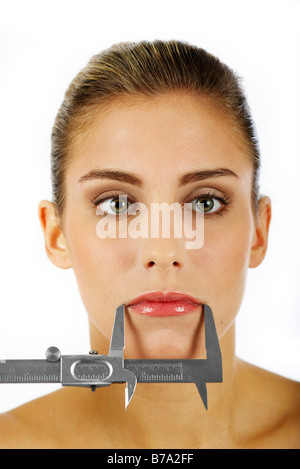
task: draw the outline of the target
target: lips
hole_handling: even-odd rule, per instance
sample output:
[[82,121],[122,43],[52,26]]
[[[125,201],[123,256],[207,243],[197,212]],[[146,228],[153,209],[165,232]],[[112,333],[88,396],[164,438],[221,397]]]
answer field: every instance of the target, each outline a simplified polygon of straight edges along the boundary
[[155,291],[144,294],[136,298],[129,303],[128,306],[133,311],[140,314],[151,316],[177,316],[194,312],[203,304],[202,301],[197,298],[179,291],[173,291],[165,293],[160,291]]

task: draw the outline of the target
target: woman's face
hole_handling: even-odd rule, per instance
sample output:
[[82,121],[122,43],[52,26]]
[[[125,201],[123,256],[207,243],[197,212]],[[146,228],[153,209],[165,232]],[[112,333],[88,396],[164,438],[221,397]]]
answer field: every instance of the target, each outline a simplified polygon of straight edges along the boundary
[[[251,251],[255,238],[255,221],[251,206],[251,190],[252,168],[251,163],[237,137],[228,132],[225,121],[207,108],[201,100],[190,95],[177,93],[172,95],[162,95],[154,99],[144,98],[121,101],[96,115],[88,131],[73,148],[70,164],[66,173],[66,186],[67,192],[63,233],[82,299],[89,317],[92,337],[103,343],[110,340],[116,308],[122,304],[128,305],[135,297],[150,291],[181,291],[197,298],[212,308],[219,337],[223,335],[233,323],[242,301],[247,270],[251,263]],[[151,203],[185,203],[194,201],[194,217],[198,216],[196,199],[210,194],[207,203],[211,213],[204,217],[204,245],[197,249],[186,249],[186,238],[150,238],[99,238],[95,232],[100,216],[92,202],[111,193],[127,196],[128,204],[141,201],[150,210]],[[202,309],[200,305],[192,313],[177,316],[155,317],[138,314],[127,306],[125,315],[125,356],[132,358],[195,358],[204,353]],[[79,179],[96,169],[112,169],[133,174],[143,182],[140,186],[118,180],[94,178],[79,182]],[[201,179],[179,186],[179,180],[186,172],[216,170],[221,168],[235,172]],[[100,206],[113,216],[117,212],[113,196]],[[139,215],[128,215],[126,223]]]

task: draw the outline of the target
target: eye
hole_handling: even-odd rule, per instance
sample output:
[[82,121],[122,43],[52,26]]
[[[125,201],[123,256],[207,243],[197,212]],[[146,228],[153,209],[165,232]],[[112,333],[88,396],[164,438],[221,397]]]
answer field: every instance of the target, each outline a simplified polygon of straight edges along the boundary
[[[223,206],[217,198],[210,195],[202,195],[202,196],[195,198],[192,202],[192,207],[196,209],[195,210],[200,212],[203,213],[213,213],[219,211],[219,209]],[[225,203],[224,201],[223,204]]]
[[[97,206],[96,213],[98,215],[102,215],[106,214],[114,216],[118,215],[117,216],[125,214],[128,210],[128,204],[130,201],[126,195],[115,194],[109,195],[98,200],[93,204]],[[131,207],[136,204],[131,204]]]

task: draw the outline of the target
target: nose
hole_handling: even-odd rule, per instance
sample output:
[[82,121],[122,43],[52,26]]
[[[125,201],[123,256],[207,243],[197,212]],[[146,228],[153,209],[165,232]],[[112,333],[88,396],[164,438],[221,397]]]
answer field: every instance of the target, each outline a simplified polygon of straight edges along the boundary
[[180,240],[176,239],[159,238],[157,239],[150,238],[143,240],[143,246],[140,253],[141,259],[141,263],[146,270],[153,269],[165,272],[170,271],[168,270],[178,271],[183,269],[186,263],[186,257],[184,245],[181,246]]

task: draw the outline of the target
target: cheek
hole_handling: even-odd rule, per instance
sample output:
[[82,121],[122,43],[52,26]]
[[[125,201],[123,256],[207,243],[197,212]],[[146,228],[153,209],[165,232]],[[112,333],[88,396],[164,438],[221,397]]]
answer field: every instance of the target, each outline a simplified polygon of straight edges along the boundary
[[[92,230],[88,223],[86,226],[76,230],[76,223],[73,227],[69,223],[68,238],[68,243],[71,255],[72,265],[81,297],[83,303],[91,321],[95,323],[98,329],[108,338],[110,337],[114,316],[114,304],[120,305],[124,298],[124,291],[126,291],[126,284],[124,285],[125,275],[129,268],[132,257],[129,252],[127,239],[115,239],[109,238],[103,239],[99,239],[96,234],[96,229]],[[99,313],[99,305],[102,309]]]
[[223,229],[215,230],[211,224],[205,231],[204,245],[197,254],[197,259],[199,275],[199,284],[205,285],[206,291],[203,292],[203,296],[209,301],[213,311],[219,335],[222,336],[230,326],[234,320],[241,305],[245,287],[248,268],[251,244],[251,218],[243,220],[242,219],[238,225],[233,223],[227,226]]
[[100,239],[95,236],[88,236],[83,240],[79,237],[73,238],[72,247],[72,260],[74,271],[80,287],[82,286],[89,293],[96,288],[99,292],[104,294],[103,300],[116,292],[118,286],[124,277],[124,273],[129,265],[127,241],[118,239]]

